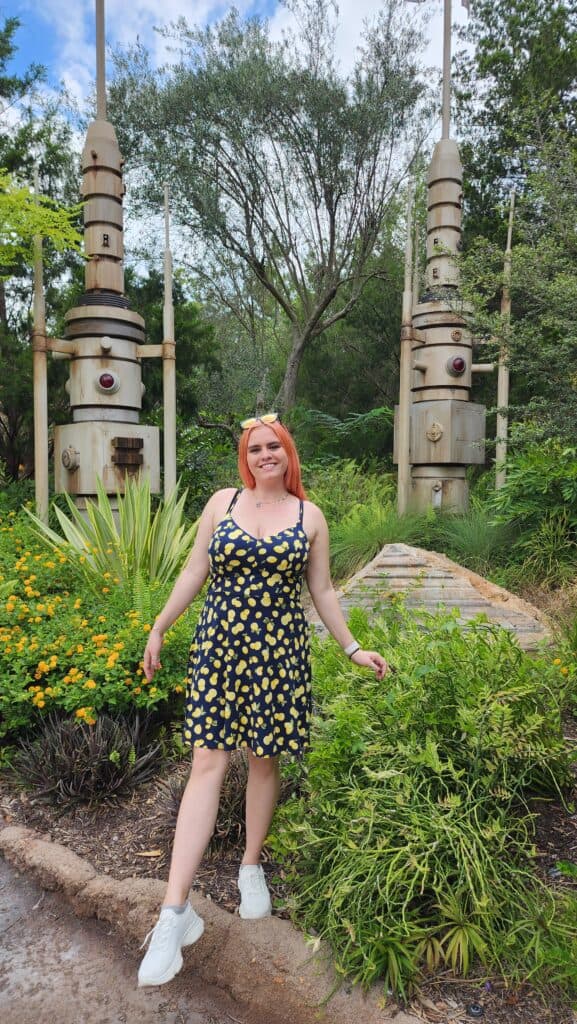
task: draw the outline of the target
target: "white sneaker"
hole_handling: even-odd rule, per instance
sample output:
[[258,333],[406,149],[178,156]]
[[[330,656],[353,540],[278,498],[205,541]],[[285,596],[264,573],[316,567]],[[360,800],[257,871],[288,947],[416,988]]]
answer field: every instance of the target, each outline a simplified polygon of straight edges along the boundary
[[138,973],[138,987],[160,985],[170,981],[181,969],[183,963],[181,948],[192,944],[200,938],[204,930],[204,921],[187,902],[185,911],[179,914],[170,908],[163,908],[156,925],[146,937],[140,948],[143,948],[150,938],[149,948],[140,965]]
[[271,916],[272,906],[269,891],[267,887],[262,865],[244,865],[239,869],[238,886],[241,896],[241,901],[239,911],[240,917],[244,919],[257,919]]

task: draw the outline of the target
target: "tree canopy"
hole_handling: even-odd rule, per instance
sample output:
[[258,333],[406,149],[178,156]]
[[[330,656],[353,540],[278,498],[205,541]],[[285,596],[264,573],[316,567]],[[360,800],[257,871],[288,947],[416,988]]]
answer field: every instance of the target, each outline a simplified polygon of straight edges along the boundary
[[[111,89],[114,113],[129,166],[138,169],[140,209],[159,208],[161,183],[169,180],[174,211],[189,240],[189,259],[197,274],[229,297],[245,271],[272,298],[287,326],[290,342],[277,402],[283,410],[294,405],[299,368],[305,351],[326,329],[348,315],[376,268],[372,259],[392,199],[418,143],[419,111],[425,92],[416,63],[422,39],[400,0],[386,0],[350,74],[339,72],[335,58],[333,7],[325,0],[303,0],[292,8],[300,23],[299,35],[273,41],[266,23],[254,18],[243,22],[234,10],[219,23],[205,29],[190,28],[182,18],[169,33],[180,55],[175,63],[156,72],[142,46],[116,58],[117,74]],[[245,289],[235,291],[244,302]]]

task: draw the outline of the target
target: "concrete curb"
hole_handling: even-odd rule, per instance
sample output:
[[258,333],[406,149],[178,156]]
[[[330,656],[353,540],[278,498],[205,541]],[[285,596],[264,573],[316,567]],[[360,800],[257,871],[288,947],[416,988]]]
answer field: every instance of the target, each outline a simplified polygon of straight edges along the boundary
[[[288,922],[274,917],[254,922],[243,921],[196,893],[193,903],[207,925],[202,940],[185,951],[183,974],[194,971],[204,981],[227,991],[253,1014],[261,1011],[263,1021],[288,1022],[292,1024],[359,1024],[423,1024],[415,1015],[381,1007],[382,989],[375,988],[364,996],[358,988],[346,991],[330,964],[328,950],[322,947],[314,954],[302,935]],[[0,853],[19,870],[29,872],[44,889],[62,892],[78,917],[95,917],[109,923],[127,939],[140,943],[155,922],[165,887],[159,880],[133,879],[118,880],[99,873],[87,862],[62,845],[41,839],[33,830],[19,826],[6,826],[0,830]]]

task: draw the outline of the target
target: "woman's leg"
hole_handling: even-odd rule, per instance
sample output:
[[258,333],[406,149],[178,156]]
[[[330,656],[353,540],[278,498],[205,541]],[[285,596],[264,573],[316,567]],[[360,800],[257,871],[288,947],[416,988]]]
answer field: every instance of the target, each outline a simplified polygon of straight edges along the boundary
[[279,795],[280,783],[279,757],[269,758],[256,757],[249,749],[248,756],[248,778],[246,794],[246,846],[241,865],[257,865],[260,860],[262,847],[267,836]]
[[193,879],[215,827],[221,789],[230,758],[230,752],[197,747],[194,751],[191,774],[181,801],[175,833],[170,870],[164,904],[180,906],[186,901]]

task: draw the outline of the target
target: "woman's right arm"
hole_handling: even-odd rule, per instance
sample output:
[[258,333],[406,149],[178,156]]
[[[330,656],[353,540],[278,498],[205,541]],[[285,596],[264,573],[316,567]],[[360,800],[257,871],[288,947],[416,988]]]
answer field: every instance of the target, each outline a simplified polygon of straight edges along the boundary
[[201,590],[208,576],[210,567],[208,552],[209,544],[217,522],[222,518],[227,503],[234,493],[234,489],[226,489],[217,492],[209,499],[201,515],[195,540],[190,556],[175,583],[169,598],[156,620],[150,632],[144,655],[144,669],[147,679],[151,679],[156,668],[160,667],[159,659],[160,651],[165,633],[188,607]]

